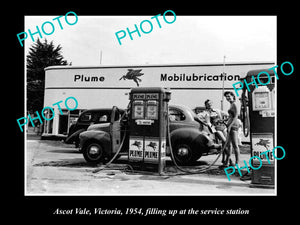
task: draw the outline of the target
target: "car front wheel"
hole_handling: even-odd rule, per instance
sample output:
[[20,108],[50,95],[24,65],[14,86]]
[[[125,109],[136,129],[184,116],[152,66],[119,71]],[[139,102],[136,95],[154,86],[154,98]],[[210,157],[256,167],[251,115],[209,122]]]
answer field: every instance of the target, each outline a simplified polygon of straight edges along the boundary
[[83,155],[86,161],[90,163],[94,163],[96,164],[104,161],[105,157],[104,156],[104,150],[102,146],[98,143],[97,143],[93,142],[95,143],[90,143],[84,148],[83,149]]

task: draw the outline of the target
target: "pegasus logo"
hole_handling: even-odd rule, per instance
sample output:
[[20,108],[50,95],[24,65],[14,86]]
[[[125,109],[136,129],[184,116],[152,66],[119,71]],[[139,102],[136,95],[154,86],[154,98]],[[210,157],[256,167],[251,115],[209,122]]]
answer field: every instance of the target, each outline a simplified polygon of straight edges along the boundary
[[143,70],[141,69],[137,70],[129,69],[128,70],[127,74],[122,76],[119,80],[133,80],[137,85],[138,86],[139,86],[139,82],[143,81],[139,78],[137,77],[144,75],[144,73],[139,73]]
[[157,145],[157,143],[156,142],[150,142],[147,146],[151,147],[151,149],[152,147],[155,152]]
[[136,141],[131,145],[136,146],[140,151],[140,149],[142,145],[141,141]]
[[259,145],[265,147],[268,151],[268,149],[270,146],[269,147],[270,141],[268,140],[260,139],[259,142],[258,142],[254,145]]

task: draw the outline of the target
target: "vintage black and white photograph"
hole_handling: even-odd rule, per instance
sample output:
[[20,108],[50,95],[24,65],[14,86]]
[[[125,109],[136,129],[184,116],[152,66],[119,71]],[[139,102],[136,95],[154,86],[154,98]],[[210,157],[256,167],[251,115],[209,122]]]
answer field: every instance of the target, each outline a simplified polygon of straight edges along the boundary
[[24,165],[24,194],[28,196],[58,196],[62,195],[83,196],[277,196],[277,161],[285,159],[286,147],[277,145],[277,84],[282,77],[294,74],[294,66],[292,61],[277,62],[277,15],[227,15],[220,16],[180,15],[170,8],[152,15],[121,15],[117,16],[81,15],[74,11],[67,12],[63,15],[24,15],[24,30],[17,34],[18,45],[24,48],[25,93],[24,114],[17,118],[18,132],[25,134]]

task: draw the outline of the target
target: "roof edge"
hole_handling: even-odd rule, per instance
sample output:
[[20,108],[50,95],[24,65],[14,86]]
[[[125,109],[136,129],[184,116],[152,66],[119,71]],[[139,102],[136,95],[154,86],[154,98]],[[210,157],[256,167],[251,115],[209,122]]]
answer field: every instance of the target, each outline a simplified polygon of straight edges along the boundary
[[[218,62],[216,63],[185,63],[179,64],[181,63],[175,64],[151,64],[131,65],[104,65],[84,66],[75,66],[61,65],[51,66],[44,68],[45,71],[49,70],[62,69],[93,69],[100,68],[98,69],[105,68],[133,68],[138,67],[136,68],[155,67],[181,67],[202,66],[224,66],[225,65],[223,63]],[[250,65],[275,65],[275,62],[269,61],[248,61],[246,62],[230,62],[226,63],[225,66],[231,66]]]

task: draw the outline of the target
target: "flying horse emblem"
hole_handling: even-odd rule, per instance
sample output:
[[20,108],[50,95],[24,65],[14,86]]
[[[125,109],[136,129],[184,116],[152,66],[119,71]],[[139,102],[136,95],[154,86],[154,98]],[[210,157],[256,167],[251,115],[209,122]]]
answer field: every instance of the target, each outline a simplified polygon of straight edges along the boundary
[[150,142],[147,146],[151,147],[151,149],[152,147],[155,152],[157,145],[157,143],[156,142]]
[[261,139],[260,138],[259,142],[258,142],[254,145],[259,145],[265,147],[268,151],[268,149],[270,146],[269,147],[270,141],[269,140]]
[[138,70],[128,69],[128,72],[119,79],[120,80],[124,79],[125,80],[133,80],[137,85],[138,86],[139,86],[139,82],[143,81],[138,77],[144,75],[144,73],[139,73],[143,70],[141,69]]
[[140,149],[142,146],[142,145],[141,141],[136,141],[131,145],[136,146],[140,151]]

